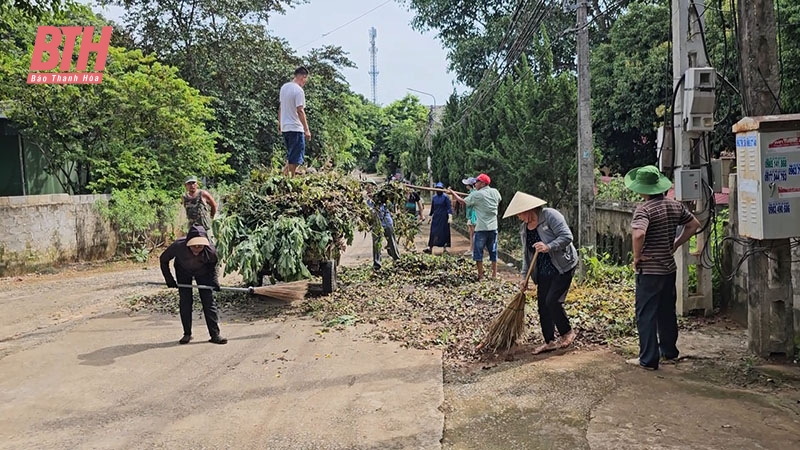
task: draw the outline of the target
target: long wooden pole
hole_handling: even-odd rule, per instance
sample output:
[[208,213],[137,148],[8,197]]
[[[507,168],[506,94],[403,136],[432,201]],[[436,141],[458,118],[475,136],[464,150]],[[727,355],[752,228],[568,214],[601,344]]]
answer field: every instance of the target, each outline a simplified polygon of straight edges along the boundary
[[[404,185],[408,188],[428,191],[441,192],[446,193],[449,191],[446,189],[436,188],[421,186],[406,184],[408,185]],[[466,193],[458,192],[456,191],[452,191],[455,193],[459,195],[460,196],[465,196],[469,195]]]

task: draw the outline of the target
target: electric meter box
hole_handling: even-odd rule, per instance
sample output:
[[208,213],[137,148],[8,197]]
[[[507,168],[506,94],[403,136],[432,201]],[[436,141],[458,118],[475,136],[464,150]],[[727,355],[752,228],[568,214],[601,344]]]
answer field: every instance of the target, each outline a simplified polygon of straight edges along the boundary
[[738,219],[739,234],[755,239],[778,239],[800,236],[800,114],[746,117],[733,126],[733,130],[736,134]]
[[674,172],[675,184],[674,188],[675,200],[682,201],[689,201],[698,200],[701,198],[702,190],[702,175],[700,169],[690,169],[676,168]]
[[713,131],[714,125],[714,115],[716,76],[716,72],[714,68],[706,67],[701,68],[691,68],[686,71],[684,77],[683,106],[683,111],[684,129],[688,132],[694,132]]

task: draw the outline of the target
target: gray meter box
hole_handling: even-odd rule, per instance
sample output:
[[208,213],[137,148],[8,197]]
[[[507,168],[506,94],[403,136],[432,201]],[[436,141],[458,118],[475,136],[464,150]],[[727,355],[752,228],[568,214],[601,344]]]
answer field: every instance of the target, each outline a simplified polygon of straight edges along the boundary
[[702,178],[700,169],[687,169],[677,168],[674,173],[675,183],[675,199],[679,201],[689,201],[698,200],[701,198],[702,190]]
[[716,78],[716,72],[714,68],[706,67],[702,68],[690,68],[685,72],[683,106],[683,118],[686,132],[694,132],[713,131],[714,125],[714,113]]

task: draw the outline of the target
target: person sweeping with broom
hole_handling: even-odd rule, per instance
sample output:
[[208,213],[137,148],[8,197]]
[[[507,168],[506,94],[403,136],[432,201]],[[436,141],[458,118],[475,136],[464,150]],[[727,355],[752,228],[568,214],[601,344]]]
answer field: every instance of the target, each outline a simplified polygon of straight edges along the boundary
[[[179,238],[170,245],[160,256],[160,267],[167,286],[173,288],[179,288],[179,308],[184,334],[178,343],[187,345],[192,339],[191,327],[192,323],[192,313],[193,293],[191,287],[179,287],[178,284],[185,285],[191,285],[193,277],[199,285],[213,286],[216,291],[220,289],[216,265],[218,261],[216,249],[209,241],[205,229],[198,225],[193,225],[186,237]],[[208,330],[211,338],[209,342],[217,344],[226,344],[228,340],[220,335],[217,309],[211,289],[200,289],[199,293]],[[169,262],[174,259],[177,282],[170,271]]]
[[[523,222],[522,242],[525,254],[523,268],[523,273],[532,273],[531,277],[537,286],[537,303],[544,343],[534,349],[534,354],[545,352],[567,347],[572,344],[577,334],[571,326],[563,305],[578,262],[578,253],[572,242],[573,236],[563,215],[553,208],[545,208],[546,201],[522,192],[516,192],[505,212],[503,218],[515,216]],[[523,292],[527,290],[529,279],[527,274],[519,287]],[[559,330],[560,342],[555,340],[555,329]],[[537,253],[536,261],[532,261]],[[531,269],[530,264],[536,264]]]

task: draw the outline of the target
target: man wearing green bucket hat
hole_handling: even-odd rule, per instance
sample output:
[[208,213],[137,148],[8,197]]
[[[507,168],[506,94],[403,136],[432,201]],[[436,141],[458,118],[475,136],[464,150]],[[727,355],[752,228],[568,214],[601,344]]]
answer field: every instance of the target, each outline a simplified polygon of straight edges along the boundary
[[[626,362],[652,370],[658,369],[660,359],[675,361],[680,356],[676,345],[678,336],[676,309],[676,266],[673,254],[678,248],[689,240],[701,225],[682,203],[665,197],[664,193],[672,187],[671,181],[661,173],[657,167],[651,165],[632,169],[625,177],[624,182],[629,189],[641,195],[645,201],[635,210],[631,225],[633,237],[633,266],[636,273],[635,311],[639,340],[639,356]],[[678,236],[678,227],[682,228]]]

